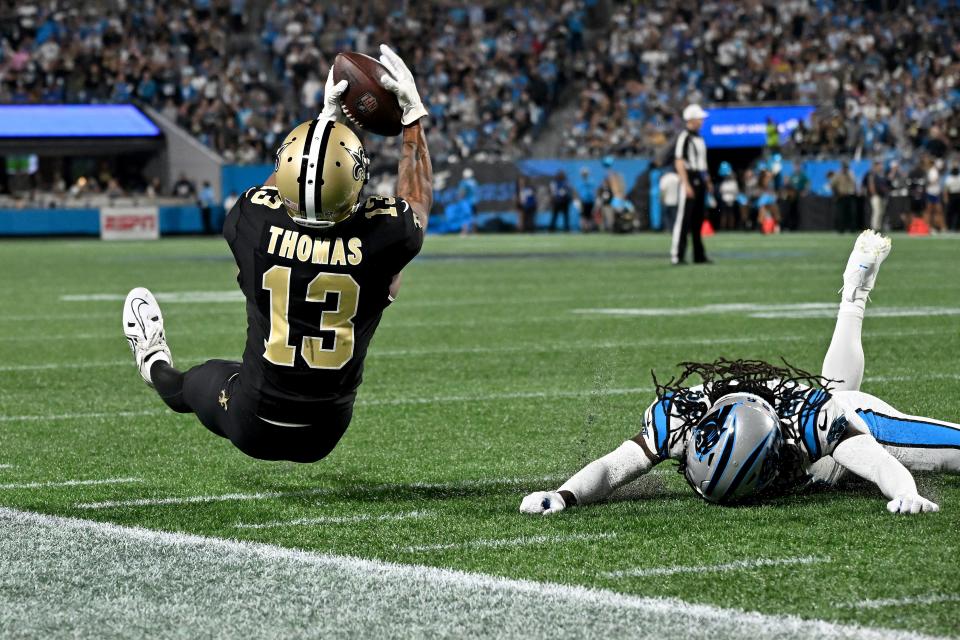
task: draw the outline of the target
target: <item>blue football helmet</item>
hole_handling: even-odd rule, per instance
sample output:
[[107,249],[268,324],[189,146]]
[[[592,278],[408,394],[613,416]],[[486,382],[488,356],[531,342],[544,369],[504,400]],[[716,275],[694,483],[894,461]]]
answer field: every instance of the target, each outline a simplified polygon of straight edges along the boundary
[[737,392],[726,395],[716,401],[701,421],[693,427],[686,449],[684,475],[696,493],[708,501],[720,504],[734,503],[755,495],[770,485],[777,477],[782,439],[779,419],[775,410],[768,402],[750,393]]

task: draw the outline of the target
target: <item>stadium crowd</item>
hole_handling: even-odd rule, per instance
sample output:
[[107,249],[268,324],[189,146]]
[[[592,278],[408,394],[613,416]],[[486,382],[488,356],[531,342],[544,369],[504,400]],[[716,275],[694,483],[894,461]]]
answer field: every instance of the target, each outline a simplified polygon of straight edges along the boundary
[[[527,149],[547,110],[555,104],[583,43],[582,3],[560,0],[492,9],[411,2],[404,11],[391,12],[379,4],[356,6],[300,0],[273,0],[257,25],[252,22],[244,0],[134,0],[86,5],[52,0],[20,3],[12,14],[0,14],[0,103],[113,102],[135,101],[151,106],[224,155],[228,162],[247,163],[269,161],[278,139],[295,123],[318,113],[325,76],[336,53],[347,49],[374,54],[379,42],[390,42],[405,56],[424,83],[434,130],[444,134],[431,137],[436,157],[516,157]],[[396,146],[374,142],[371,156]]]
[[[663,147],[679,127],[676,117],[687,103],[722,104],[773,101],[812,104],[818,107],[811,127],[795,131],[789,150],[801,154],[874,154],[925,147],[938,158],[960,142],[960,15],[936,2],[865,2],[858,0],[754,0],[748,3],[731,0],[657,0],[619,5],[612,19],[608,36],[595,39],[588,52],[577,122],[567,150],[577,155],[646,154]],[[881,3],[896,8],[885,11],[876,10]]]

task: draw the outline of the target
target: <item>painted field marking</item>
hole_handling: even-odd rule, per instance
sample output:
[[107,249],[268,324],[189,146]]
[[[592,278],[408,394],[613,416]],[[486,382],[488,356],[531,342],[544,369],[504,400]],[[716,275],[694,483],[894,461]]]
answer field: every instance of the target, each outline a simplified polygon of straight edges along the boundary
[[53,481],[34,482],[24,483],[14,483],[0,484],[0,490],[71,487],[78,486],[88,486],[124,484],[144,482],[141,478],[129,477],[131,478],[113,478],[99,479],[77,480]]
[[0,416],[0,422],[20,422],[68,420],[98,418],[129,417],[156,415],[171,412],[166,409],[154,409],[152,410],[130,411],[98,412],[79,412],[43,415],[37,414]]
[[5,470],[9,469],[14,468],[14,465],[10,464],[0,464],[0,470]]
[[[534,344],[509,345],[496,347],[482,346],[374,350],[369,353],[368,358],[374,359],[394,357],[417,357],[425,355],[447,355],[517,353],[553,353],[580,350],[613,349],[637,349],[655,346],[675,345],[684,346],[709,346],[731,344],[757,344],[773,342],[810,342],[819,345],[816,340],[805,336],[787,335],[742,335],[704,338],[684,337],[645,339],[625,341],[562,342],[552,345]],[[104,361],[87,361],[68,363],[39,363],[12,365],[0,365],[0,372],[34,371],[132,366],[131,359]],[[932,335],[943,336],[943,330],[925,330],[917,331],[898,330],[888,331],[864,332],[864,339]],[[199,363],[209,359],[237,359],[238,354],[205,358],[189,358],[180,360],[186,363]]]
[[498,478],[467,480],[456,482],[439,483],[417,482],[403,484],[395,483],[376,485],[349,485],[345,487],[322,487],[293,491],[218,494],[210,495],[178,496],[78,503],[73,506],[79,509],[93,510],[124,507],[157,506],[212,503],[221,502],[266,500],[289,497],[300,497],[329,494],[347,495],[361,493],[386,493],[404,490],[415,490],[454,491],[477,487],[518,487],[537,486],[544,483],[563,481],[566,477],[554,476],[542,476],[530,478]]
[[721,564],[694,566],[642,567],[602,573],[603,577],[616,578],[665,576],[688,573],[720,572],[744,570],[764,567],[788,565],[826,563],[831,561],[829,557],[820,557],[805,556],[790,558],[768,559],[761,558],[748,560],[740,560]]
[[[597,308],[573,309],[570,313],[582,315],[633,317],[664,317],[737,313],[754,318],[827,318],[836,316],[838,303],[805,303],[783,304],[733,303],[731,304],[713,304],[685,307],[677,307]],[[871,307],[867,313],[868,317],[913,317],[953,315],[960,315],[960,308],[952,307]]]
[[843,608],[870,609],[901,606],[924,605],[955,602],[960,602],[960,594],[928,594],[930,595],[912,596],[897,598],[892,598],[869,600],[836,605]]
[[371,514],[362,514],[342,516],[321,516],[309,518],[301,518],[283,521],[274,521],[262,523],[236,523],[234,528],[247,529],[261,529],[283,527],[319,525],[332,525],[374,522],[389,522],[433,517],[436,513],[427,511],[412,511],[400,513],[375,515]]
[[404,552],[411,553],[441,551],[456,549],[485,548],[498,548],[544,544],[557,544],[571,542],[611,539],[618,536],[614,533],[599,533],[595,534],[534,535],[510,539],[478,539],[466,542],[456,543],[446,543],[408,546],[396,545],[394,549]]
[[[750,612],[668,598],[633,596],[609,590],[509,578],[420,565],[410,565],[292,549],[265,544],[172,533],[0,508],[0,556],[5,557],[4,579],[13,584],[28,582],[38,587],[14,601],[0,589],[0,606],[9,614],[6,622],[26,635],[41,635],[45,625],[66,615],[76,635],[98,635],[106,618],[117,628],[151,628],[166,636],[172,625],[188,625],[193,636],[277,638],[342,635],[347,628],[354,637],[380,637],[392,629],[405,629],[424,637],[524,638],[533,640],[590,635],[597,638],[655,637],[664,639],[777,637],[781,639],[834,638],[873,640],[930,640],[930,636],[902,630],[870,628],[787,615]],[[195,610],[201,613],[171,621],[168,611]],[[61,585],[67,580],[77,581],[78,588],[65,593]],[[131,607],[126,604],[131,597],[155,606]],[[35,583],[39,566],[51,579]],[[466,602],[476,614],[463,615]],[[587,635],[584,620],[591,620]],[[89,563],[94,555],[102,561]]]
[[[378,398],[366,398],[362,396],[356,402],[356,407],[373,406],[390,406],[423,405],[470,402],[487,402],[509,400],[544,399],[566,399],[596,396],[618,396],[650,393],[655,390],[651,387],[636,387],[632,388],[620,388],[544,391],[514,392],[497,392],[485,394],[472,394],[418,397]],[[48,415],[32,414],[0,416],[0,422],[24,422],[111,418],[116,417],[132,417],[173,414],[170,410],[162,408],[137,411],[89,412],[65,413]]]

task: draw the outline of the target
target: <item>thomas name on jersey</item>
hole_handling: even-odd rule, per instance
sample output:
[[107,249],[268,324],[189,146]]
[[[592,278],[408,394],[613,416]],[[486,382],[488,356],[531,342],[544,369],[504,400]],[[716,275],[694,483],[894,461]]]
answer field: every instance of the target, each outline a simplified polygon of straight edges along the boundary
[[348,265],[357,266],[362,260],[362,241],[355,236],[345,240],[339,237],[333,238],[312,237],[306,234],[271,225],[269,231],[269,238],[266,252],[283,258],[321,265],[344,266]]

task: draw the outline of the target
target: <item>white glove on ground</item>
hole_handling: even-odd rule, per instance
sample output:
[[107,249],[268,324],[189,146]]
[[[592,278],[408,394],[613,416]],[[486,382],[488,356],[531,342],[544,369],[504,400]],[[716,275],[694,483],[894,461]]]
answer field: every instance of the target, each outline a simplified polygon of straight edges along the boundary
[[539,491],[527,495],[522,501],[520,508],[521,513],[547,515],[565,510],[566,506],[564,499],[558,492],[552,491]]
[[421,102],[412,73],[402,59],[387,45],[381,43],[380,48],[382,54],[379,59],[388,72],[382,76],[380,80],[382,85],[397,96],[399,104],[403,112],[401,123],[406,126],[429,114]]
[[321,119],[332,120],[338,119],[340,112],[340,98],[347,88],[348,84],[347,80],[342,80],[338,83],[334,83],[333,67],[332,64],[325,84],[323,97],[324,103],[323,109],[317,118]]
[[939,506],[917,494],[900,494],[887,503],[887,508],[891,513],[912,514],[917,514],[923,512],[939,512]]

